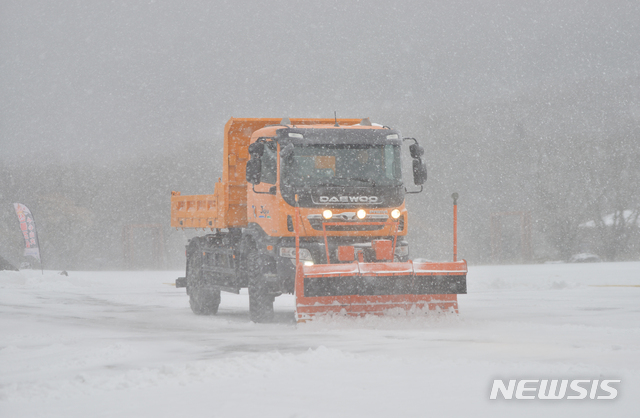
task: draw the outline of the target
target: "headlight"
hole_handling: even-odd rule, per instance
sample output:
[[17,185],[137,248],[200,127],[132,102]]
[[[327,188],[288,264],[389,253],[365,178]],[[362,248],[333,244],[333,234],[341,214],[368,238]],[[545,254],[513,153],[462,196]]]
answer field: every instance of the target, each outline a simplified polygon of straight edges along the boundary
[[366,213],[365,210],[361,209],[357,211],[357,214],[356,214],[359,219],[364,219],[366,217]]
[[322,216],[326,219],[331,219],[333,214],[331,210],[324,210],[322,214]]
[[[296,259],[296,251],[295,247],[281,247],[279,250],[279,255],[282,257]],[[301,248],[299,254],[300,260],[307,261],[313,261],[310,251],[307,249]]]
[[400,210],[396,209],[394,209],[391,213],[392,218],[397,219],[399,218],[401,214]]

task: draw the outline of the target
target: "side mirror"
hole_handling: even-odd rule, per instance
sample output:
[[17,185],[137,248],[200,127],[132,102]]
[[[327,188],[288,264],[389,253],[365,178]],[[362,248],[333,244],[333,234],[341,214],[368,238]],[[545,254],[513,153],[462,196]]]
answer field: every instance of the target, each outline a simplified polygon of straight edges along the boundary
[[422,147],[416,142],[415,144],[410,145],[409,150],[410,148],[410,153],[412,158],[417,159],[421,157],[424,153],[424,148]]
[[263,155],[264,151],[264,142],[260,141],[261,142],[255,142],[249,145],[248,149],[249,153],[249,154],[254,155],[254,154],[260,157]]
[[426,164],[418,157],[413,160],[413,172],[414,184],[418,185],[422,185],[426,182],[427,178],[427,171]]
[[262,166],[260,157],[257,155],[253,155],[251,159],[247,161],[246,170],[246,181],[252,184],[260,184],[261,180],[261,176]]

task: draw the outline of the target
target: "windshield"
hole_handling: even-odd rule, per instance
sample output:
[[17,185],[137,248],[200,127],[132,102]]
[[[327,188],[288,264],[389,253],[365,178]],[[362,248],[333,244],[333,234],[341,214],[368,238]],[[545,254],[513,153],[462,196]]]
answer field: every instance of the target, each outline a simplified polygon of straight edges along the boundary
[[327,186],[342,187],[346,186],[359,187],[382,186],[398,186],[402,184],[400,160],[400,147],[396,145],[324,145],[296,145],[290,158],[285,162],[284,173],[286,183],[293,186]]

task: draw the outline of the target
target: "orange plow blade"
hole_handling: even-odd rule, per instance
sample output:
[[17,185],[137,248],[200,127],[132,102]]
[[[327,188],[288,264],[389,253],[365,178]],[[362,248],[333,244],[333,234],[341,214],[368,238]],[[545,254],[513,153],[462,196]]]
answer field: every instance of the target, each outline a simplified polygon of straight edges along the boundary
[[439,263],[421,262],[382,262],[368,263],[356,262],[345,264],[329,264],[308,266],[298,265],[295,278],[296,314],[297,322],[305,322],[318,315],[336,315],[363,316],[368,314],[381,315],[397,311],[408,312],[431,310],[446,312],[458,312],[457,294],[466,294],[466,285],[467,265],[465,260]]

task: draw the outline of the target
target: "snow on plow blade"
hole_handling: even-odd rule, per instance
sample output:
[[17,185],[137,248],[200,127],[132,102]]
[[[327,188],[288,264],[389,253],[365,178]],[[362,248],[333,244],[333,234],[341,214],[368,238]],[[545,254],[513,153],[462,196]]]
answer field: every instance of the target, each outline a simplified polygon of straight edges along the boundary
[[361,316],[368,314],[383,315],[390,310],[400,309],[406,312],[430,310],[437,310],[445,312],[458,312],[457,294],[466,294],[466,283],[467,265],[465,260],[453,262],[434,263],[422,262],[400,262],[332,264],[306,266],[298,265],[295,284],[297,322],[304,322],[317,315],[338,315]]

